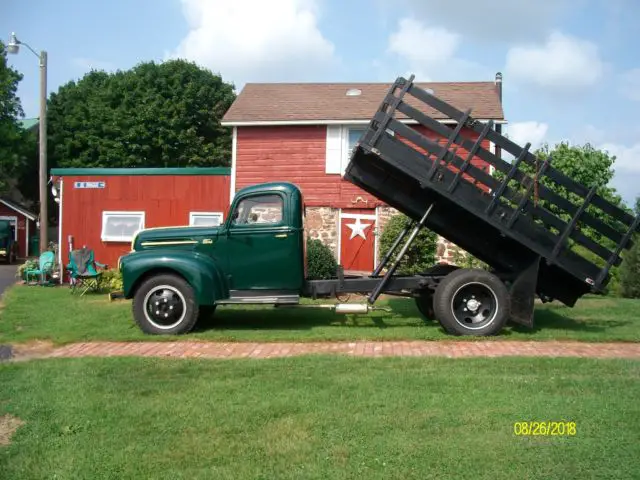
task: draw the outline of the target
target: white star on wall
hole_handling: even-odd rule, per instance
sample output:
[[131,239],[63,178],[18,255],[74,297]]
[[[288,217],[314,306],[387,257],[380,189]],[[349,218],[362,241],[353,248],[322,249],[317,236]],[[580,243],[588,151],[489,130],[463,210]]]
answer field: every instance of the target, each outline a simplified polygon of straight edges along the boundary
[[360,218],[356,218],[355,223],[345,225],[352,230],[351,234],[350,239],[352,239],[356,236],[360,236],[366,240],[365,232],[363,231],[372,224],[365,224],[361,223]]

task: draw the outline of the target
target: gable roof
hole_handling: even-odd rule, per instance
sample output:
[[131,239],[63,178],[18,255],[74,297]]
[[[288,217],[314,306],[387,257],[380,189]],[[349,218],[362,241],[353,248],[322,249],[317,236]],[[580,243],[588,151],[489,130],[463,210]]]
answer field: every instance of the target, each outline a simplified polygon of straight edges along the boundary
[[39,119],[40,118],[37,117],[33,118],[29,118],[21,119],[20,121],[21,127],[25,130],[29,130],[36,127],[39,123]]
[[[247,83],[222,119],[222,125],[279,124],[303,123],[308,124],[325,124],[349,121],[368,122],[377,110],[393,83]],[[472,116],[477,119],[501,121],[505,119],[495,82],[415,82],[420,87],[433,90],[434,95],[463,111],[472,107]],[[405,101],[438,120],[449,120],[440,113],[423,104],[410,95],[405,95]],[[346,96],[348,89],[359,89],[362,94],[355,96]]]
[[23,206],[6,198],[0,197],[0,202],[9,208],[34,221],[37,219],[36,215],[32,213],[27,209]]

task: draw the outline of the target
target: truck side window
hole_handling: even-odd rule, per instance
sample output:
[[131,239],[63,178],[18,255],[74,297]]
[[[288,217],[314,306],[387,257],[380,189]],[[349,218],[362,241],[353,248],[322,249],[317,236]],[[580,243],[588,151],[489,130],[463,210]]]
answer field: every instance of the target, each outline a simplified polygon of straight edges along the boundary
[[240,201],[234,214],[232,220],[232,225],[257,224],[278,224],[282,222],[283,216],[283,201],[281,196],[276,194],[269,194],[265,195],[259,195],[246,198]]

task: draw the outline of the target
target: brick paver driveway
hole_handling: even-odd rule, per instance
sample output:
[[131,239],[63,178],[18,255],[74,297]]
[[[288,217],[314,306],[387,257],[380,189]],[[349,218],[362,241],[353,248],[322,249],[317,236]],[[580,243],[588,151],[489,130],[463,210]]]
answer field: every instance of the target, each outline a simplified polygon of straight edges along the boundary
[[4,290],[16,282],[16,278],[15,276],[17,269],[17,265],[6,265],[0,263],[0,297],[3,294]]
[[544,341],[480,341],[386,341],[291,343],[209,342],[191,341],[169,342],[96,342],[72,344],[54,349],[43,356],[52,357],[112,356],[172,357],[185,358],[264,358],[287,357],[311,354],[338,354],[373,357],[400,356],[485,357],[522,356],[551,357],[579,357],[640,359],[640,343],[599,343]]

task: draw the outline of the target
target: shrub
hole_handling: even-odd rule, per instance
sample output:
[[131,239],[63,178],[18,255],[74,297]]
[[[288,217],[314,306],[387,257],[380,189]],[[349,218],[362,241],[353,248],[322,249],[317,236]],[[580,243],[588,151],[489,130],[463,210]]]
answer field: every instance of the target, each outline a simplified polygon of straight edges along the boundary
[[101,283],[102,288],[106,289],[111,292],[115,291],[119,291],[123,289],[122,277],[121,272],[115,269],[109,269],[102,272]]
[[453,263],[457,266],[462,268],[477,269],[491,270],[490,266],[476,257],[469,253],[463,250],[458,248],[454,248],[453,257]]
[[317,239],[307,239],[307,278],[312,279],[323,279],[330,278],[336,275],[337,262],[330,248],[321,241]]
[[634,240],[634,244],[632,248],[627,251],[620,266],[620,292],[623,297],[630,298],[640,298],[640,236],[636,236]]
[[[436,256],[437,246],[437,234],[423,227],[402,259],[395,274],[410,275],[419,273],[434,265]],[[395,214],[387,223],[380,238],[380,258],[383,258],[389,250],[400,233],[407,224],[409,218],[403,214]],[[402,247],[404,242],[401,242],[387,265],[389,267]],[[404,241],[408,239],[409,234],[405,237]]]
[[38,260],[30,259],[28,259],[22,264],[18,266],[17,270],[15,275],[16,277],[24,280],[24,273],[26,270],[30,270],[37,269],[39,265]]

